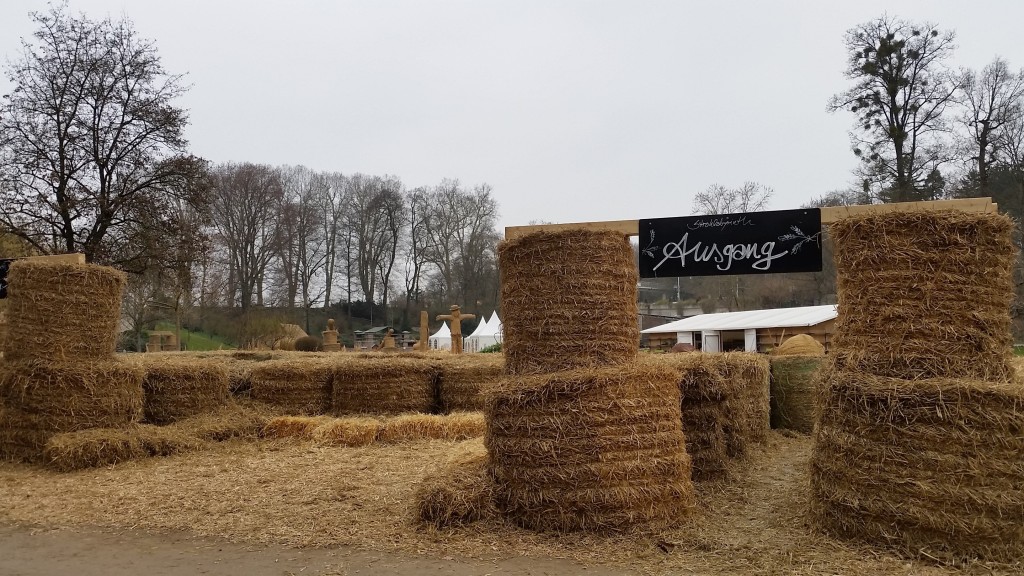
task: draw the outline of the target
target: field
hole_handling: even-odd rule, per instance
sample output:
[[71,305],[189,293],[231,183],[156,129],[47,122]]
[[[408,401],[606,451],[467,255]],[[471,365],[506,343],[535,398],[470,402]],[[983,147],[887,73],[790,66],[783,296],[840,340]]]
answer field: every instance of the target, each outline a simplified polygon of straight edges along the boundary
[[[418,527],[412,519],[412,493],[417,483],[454,445],[446,441],[425,441],[389,446],[334,448],[293,441],[228,442],[205,452],[131,462],[109,468],[59,474],[24,465],[0,463],[0,521],[7,525],[139,533],[144,540],[151,533],[191,534],[243,544],[302,549],[345,548],[347,554],[413,561],[416,566],[450,567],[453,574],[477,573],[477,568],[520,558],[524,565],[538,570],[554,561],[568,561],[581,573],[706,574],[920,574],[924,575],[1013,573],[1012,568],[977,564],[967,567],[943,566],[907,560],[882,551],[824,537],[805,527],[810,441],[809,437],[772,432],[766,446],[753,454],[747,467],[730,483],[704,484],[698,491],[699,510],[690,521],[662,533],[613,536],[537,534],[494,519],[447,532]],[[181,551],[193,557],[200,548],[183,543]],[[569,573],[569,565],[560,564],[555,573]],[[80,537],[73,530],[66,533],[70,542]]]

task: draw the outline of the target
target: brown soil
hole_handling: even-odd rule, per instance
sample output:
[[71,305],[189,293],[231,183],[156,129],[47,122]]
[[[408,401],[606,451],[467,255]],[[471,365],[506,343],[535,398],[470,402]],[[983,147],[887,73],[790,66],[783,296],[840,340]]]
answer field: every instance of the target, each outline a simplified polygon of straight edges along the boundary
[[[440,441],[353,448],[327,447],[292,441],[230,442],[205,452],[133,462],[105,469],[59,474],[24,465],[0,464],[0,559],[20,559],[15,573],[48,574],[85,566],[108,567],[96,573],[117,574],[111,567],[130,561],[136,569],[122,573],[142,574],[226,573],[224,566],[244,566],[246,574],[301,574],[414,573],[653,574],[816,574],[937,575],[1022,573],[1024,566],[986,565],[949,566],[904,559],[883,550],[835,540],[811,531],[805,524],[810,438],[771,434],[767,447],[751,455],[748,464],[731,482],[699,488],[699,508],[689,521],[662,533],[610,536],[537,534],[493,519],[459,529],[439,531],[414,525],[412,494],[417,484],[452,448],[452,443]],[[159,572],[175,560],[189,570]],[[29,537],[27,526],[44,531]]]

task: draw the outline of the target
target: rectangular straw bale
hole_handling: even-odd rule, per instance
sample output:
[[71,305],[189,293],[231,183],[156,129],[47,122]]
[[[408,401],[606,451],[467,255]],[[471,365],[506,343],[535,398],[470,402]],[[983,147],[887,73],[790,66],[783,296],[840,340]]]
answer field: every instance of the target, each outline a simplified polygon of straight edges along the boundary
[[315,428],[312,433],[312,438],[315,443],[336,446],[365,446],[375,442],[382,426],[382,420],[376,417],[364,416],[350,416],[352,417],[332,418],[327,420]]
[[323,424],[332,420],[329,416],[279,416],[270,419],[263,428],[262,435],[267,438],[282,439],[287,438],[312,439],[314,430]]
[[17,260],[10,265],[8,300],[8,335],[4,344],[4,357],[9,360],[55,359],[59,361],[111,359],[114,354],[120,317],[121,298],[127,276],[122,272],[108,267],[89,264],[56,263],[42,260]]
[[463,412],[448,415],[406,414],[384,419],[377,437],[378,441],[385,443],[393,443],[425,439],[462,440],[483,435],[485,427],[483,413],[469,413]]
[[7,458],[20,459],[31,458],[41,453],[43,446],[50,435],[98,427],[119,427],[138,422],[142,416],[143,394],[141,385],[143,373],[140,367],[113,360],[75,363],[31,361],[8,362],[0,365],[0,401],[4,408],[4,417],[0,422],[0,454]]
[[483,409],[485,399],[484,390],[486,386],[495,384],[504,372],[504,359],[502,354],[467,354],[455,355],[449,354],[439,359],[440,375],[438,383],[439,408],[442,413],[461,411],[474,411]]
[[54,435],[46,442],[43,452],[42,461],[45,466],[59,472],[67,472],[88,468],[113,465],[124,461],[155,456],[164,456],[197,450],[203,446],[202,442],[195,438],[165,427],[142,424],[123,428],[96,428]]
[[266,406],[253,402],[236,401],[212,411],[206,412],[182,419],[169,426],[204,441],[213,441],[217,442],[235,438],[256,439],[261,435],[262,431],[272,416]]
[[143,385],[145,395],[144,412],[146,421],[153,424],[166,424],[185,418],[214,410],[227,405],[229,398],[227,370],[221,365],[191,360],[170,360],[157,364],[153,364],[147,367]]
[[332,413],[339,416],[361,414],[395,415],[408,412],[431,413],[436,409],[436,386],[439,370],[437,362],[421,359],[409,359],[394,355],[383,355],[379,358],[357,358],[335,364]]
[[295,415],[313,415],[326,413],[330,408],[333,383],[333,372],[327,363],[316,358],[270,360],[260,363],[250,369],[251,399],[268,404],[284,414]]

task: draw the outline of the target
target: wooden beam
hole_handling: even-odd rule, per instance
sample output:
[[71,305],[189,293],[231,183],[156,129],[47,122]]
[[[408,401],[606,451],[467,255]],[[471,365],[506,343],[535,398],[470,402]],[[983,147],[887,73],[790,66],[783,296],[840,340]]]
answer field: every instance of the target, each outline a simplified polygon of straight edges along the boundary
[[[946,210],[956,210],[975,213],[996,213],[998,208],[989,197],[947,200],[830,207],[821,208],[822,225],[826,225],[845,217],[869,214],[892,212],[908,212]],[[580,222],[576,223],[511,226],[505,228],[505,238],[510,239],[539,231],[560,231],[572,229],[603,230],[619,232],[627,236],[637,236],[639,232],[639,220],[618,220],[612,221]]]

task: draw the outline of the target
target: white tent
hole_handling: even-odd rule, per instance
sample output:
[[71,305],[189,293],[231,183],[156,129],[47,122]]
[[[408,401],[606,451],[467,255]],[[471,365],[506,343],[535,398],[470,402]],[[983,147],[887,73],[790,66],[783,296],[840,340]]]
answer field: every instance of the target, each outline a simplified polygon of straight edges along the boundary
[[475,331],[466,341],[466,350],[472,352],[477,352],[501,342],[501,322],[495,310],[488,320],[482,321]]
[[435,349],[446,350],[451,349],[451,333],[447,323],[443,323],[441,328],[434,334],[429,337],[428,340],[430,349]]

